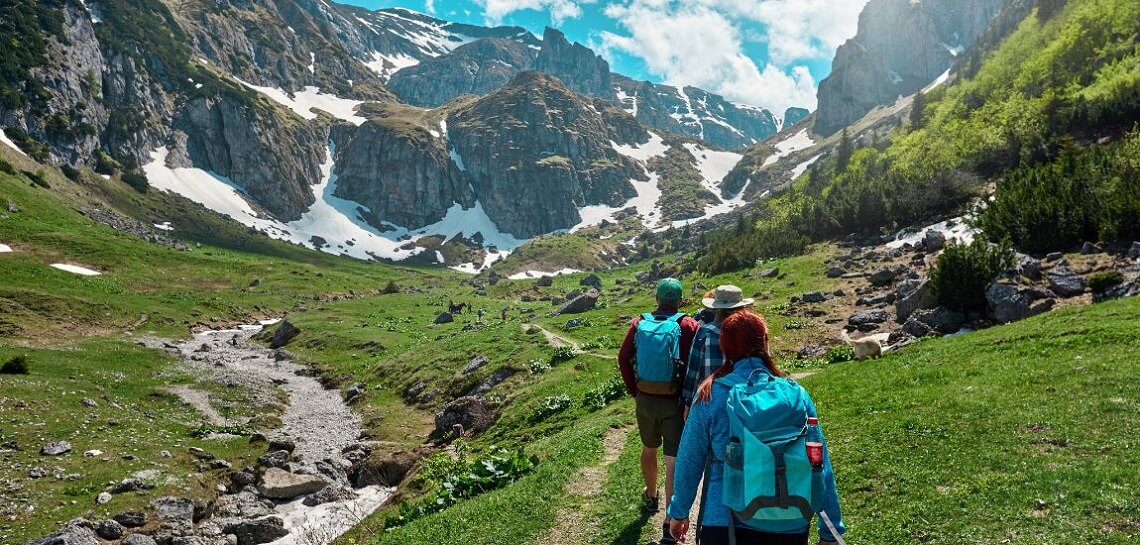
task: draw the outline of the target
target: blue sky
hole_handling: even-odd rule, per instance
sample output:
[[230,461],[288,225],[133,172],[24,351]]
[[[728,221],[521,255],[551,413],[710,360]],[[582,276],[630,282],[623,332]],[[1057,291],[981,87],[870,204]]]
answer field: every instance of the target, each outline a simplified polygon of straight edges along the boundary
[[716,92],[734,101],[765,107],[781,115],[789,105],[815,109],[815,88],[828,73],[836,47],[856,32],[858,13],[868,0],[397,0],[337,0],[374,9],[400,6],[448,20],[483,25],[518,25],[540,35],[546,25],[560,29],[570,40],[584,43],[606,58],[614,71],[639,79],[678,85],[692,85]]

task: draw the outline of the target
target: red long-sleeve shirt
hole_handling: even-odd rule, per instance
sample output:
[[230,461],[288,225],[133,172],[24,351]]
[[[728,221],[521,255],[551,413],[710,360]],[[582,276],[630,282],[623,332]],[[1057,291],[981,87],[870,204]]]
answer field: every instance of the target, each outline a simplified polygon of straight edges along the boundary
[[[633,358],[635,354],[634,339],[638,324],[643,317],[639,315],[633,319],[621,346],[618,355],[619,368],[626,387],[631,396],[635,396],[639,394],[636,382]],[[693,340],[701,325],[689,316],[685,316],[679,323],[681,329],[680,350],[682,361],[688,355]],[[652,313],[657,316],[671,316],[677,313],[677,309],[661,306]],[[675,399],[679,397],[679,393],[674,395],[665,395],[643,394]]]

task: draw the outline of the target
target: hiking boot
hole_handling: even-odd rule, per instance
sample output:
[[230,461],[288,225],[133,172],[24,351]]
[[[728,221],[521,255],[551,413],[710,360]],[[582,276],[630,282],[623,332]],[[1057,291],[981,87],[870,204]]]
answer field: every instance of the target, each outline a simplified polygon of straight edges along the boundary
[[670,525],[667,519],[663,526],[663,536],[659,542],[659,545],[674,545],[678,542],[672,537],[670,530]]
[[658,496],[650,496],[647,491],[643,491],[642,501],[644,505],[644,509],[647,514],[656,514],[659,510],[659,500]]

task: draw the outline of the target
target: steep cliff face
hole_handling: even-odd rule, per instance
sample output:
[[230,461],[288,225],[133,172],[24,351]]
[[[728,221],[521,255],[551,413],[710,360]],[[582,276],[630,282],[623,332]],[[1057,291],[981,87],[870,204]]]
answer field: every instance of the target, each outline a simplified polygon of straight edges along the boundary
[[765,109],[739,105],[726,100],[721,96],[690,86],[680,88],[643,81],[637,81],[615,74],[613,78],[617,91],[617,98],[622,107],[639,121],[651,127],[676,134],[699,139],[719,147],[730,149],[745,147],[774,135],[778,129],[776,118]]
[[463,94],[485,95],[510,82],[521,71],[529,70],[533,67],[537,53],[533,48],[513,40],[489,38],[475,41],[457,48],[449,54],[424,61],[417,65],[400,70],[389,79],[388,86],[402,101],[418,106],[435,107]]
[[612,101],[616,100],[608,62],[580,43],[570,43],[562,33],[554,29],[547,27],[544,33],[540,52],[535,62],[534,69],[558,78],[569,88],[579,93]]
[[524,72],[508,85],[450,116],[448,120],[450,139],[485,210],[501,229],[519,237],[526,237],[572,227],[581,221],[578,207],[599,204],[620,206],[636,195],[630,179],[644,179],[644,173],[635,163],[615,151],[610,141],[624,140],[623,135],[609,126],[601,112],[607,105],[603,102],[591,102],[571,91],[557,78],[534,72]]
[[860,15],[857,35],[839,48],[834,59],[832,73],[820,83],[818,94],[819,104],[815,130],[819,134],[830,135],[864,115],[876,106],[893,101],[897,96],[912,94],[930,83],[953,65],[957,56],[974,42],[1009,0],[871,0]]
[[342,125],[332,132],[336,147],[335,162],[336,196],[359,203],[370,210],[370,218],[378,218],[387,224],[416,229],[438,222],[445,216],[447,210],[457,203],[466,209],[474,206],[475,196],[466,176],[452,156],[447,137],[446,112],[433,112],[396,104],[374,105],[370,121],[357,128]]

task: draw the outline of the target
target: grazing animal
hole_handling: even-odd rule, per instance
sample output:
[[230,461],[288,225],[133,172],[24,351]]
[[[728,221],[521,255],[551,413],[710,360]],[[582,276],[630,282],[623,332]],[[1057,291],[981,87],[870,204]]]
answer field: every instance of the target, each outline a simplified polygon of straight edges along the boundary
[[451,302],[449,305],[449,312],[453,314],[461,314],[467,304],[465,303],[460,303],[456,304]]
[[883,349],[878,339],[870,338],[864,338],[857,340],[852,340],[845,329],[841,331],[842,340],[853,348],[856,360],[863,360],[872,357],[882,357]]

